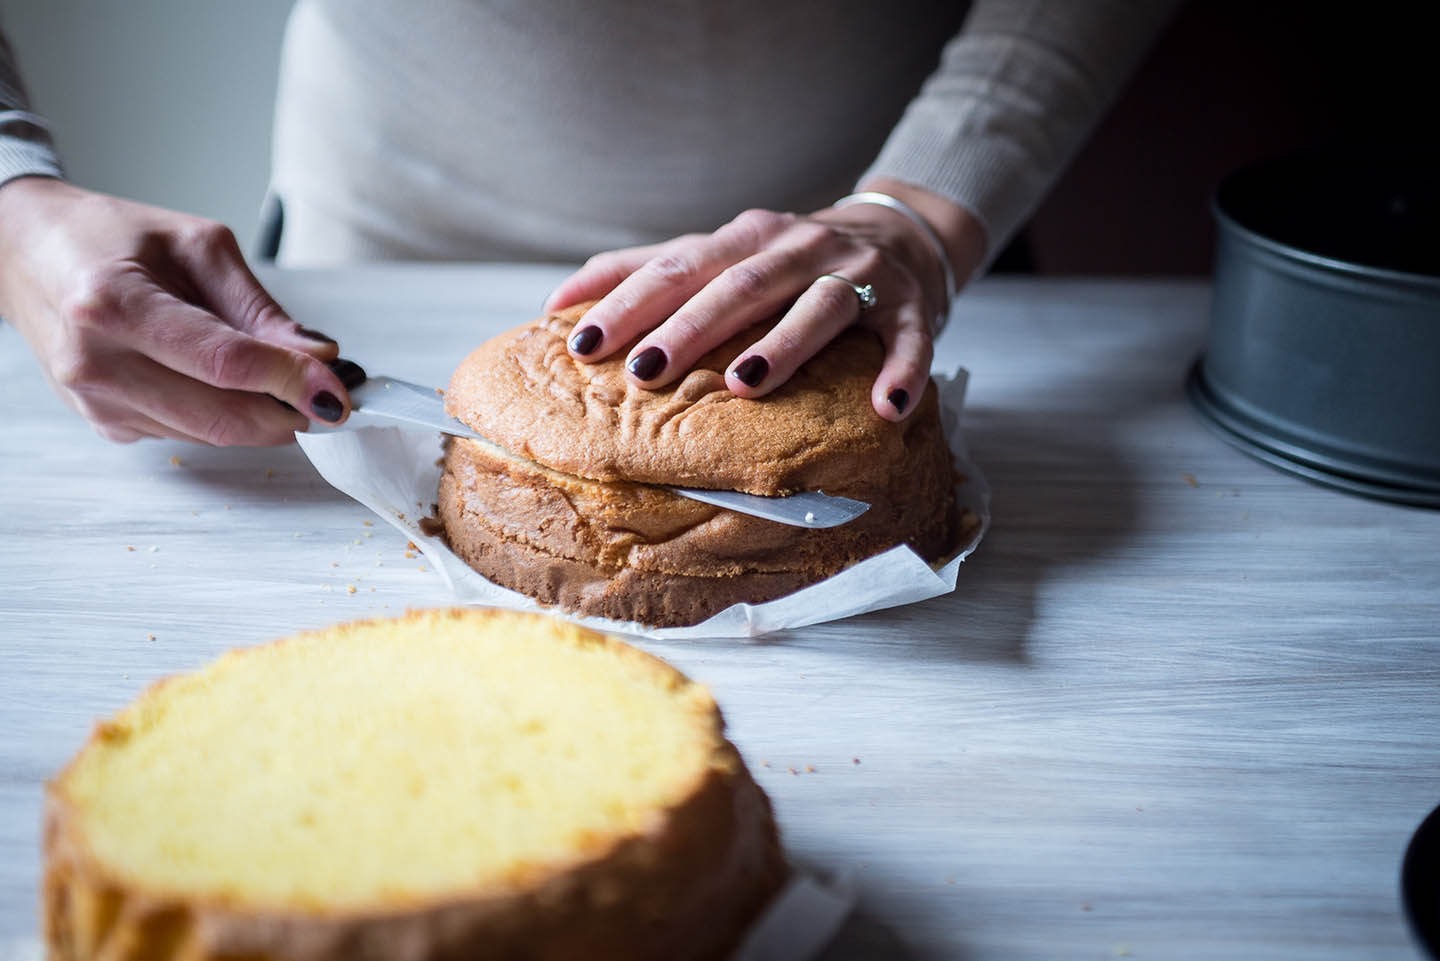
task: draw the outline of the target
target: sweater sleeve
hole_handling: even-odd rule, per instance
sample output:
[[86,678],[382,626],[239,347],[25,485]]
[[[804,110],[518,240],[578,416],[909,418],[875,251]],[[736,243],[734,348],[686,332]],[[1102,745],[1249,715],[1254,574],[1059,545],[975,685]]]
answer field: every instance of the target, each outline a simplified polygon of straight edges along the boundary
[[0,186],[15,178],[30,175],[61,176],[62,172],[46,122],[28,109],[29,105],[13,54],[4,34],[0,31]]
[[976,0],[960,32],[945,46],[938,69],[928,79],[861,180],[883,176],[929,189],[971,210],[985,226],[992,258],[1038,203],[1105,112],[1177,6],[1180,0]]

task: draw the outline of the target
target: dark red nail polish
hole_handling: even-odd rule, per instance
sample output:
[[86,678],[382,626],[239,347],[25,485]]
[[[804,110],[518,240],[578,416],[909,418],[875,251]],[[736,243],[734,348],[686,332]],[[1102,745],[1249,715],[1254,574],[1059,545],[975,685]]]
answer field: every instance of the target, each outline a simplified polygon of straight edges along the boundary
[[644,350],[629,361],[626,368],[641,381],[650,381],[657,377],[664,369],[669,360],[659,347],[651,346]]
[[575,333],[569,342],[569,348],[579,355],[587,355],[591,353],[598,347],[602,337],[602,332],[596,325],[588,325]]
[[899,388],[893,388],[887,395],[887,400],[895,409],[899,413],[903,414],[908,404],[909,396],[906,390]]
[[312,398],[311,405],[315,414],[325,421],[333,423],[339,421],[343,414],[343,407],[341,403],[334,395],[327,391],[320,391]]
[[340,358],[328,364],[330,369],[348,390],[352,390],[365,382],[367,378],[367,374],[361,366],[349,360]]
[[337,344],[336,340],[321,332],[303,326],[297,328],[296,333],[306,338],[319,342],[330,344]]
[[753,388],[758,386],[769,373],[769,365],[766,359],[757,355],[751,355],[733,369],[734,376],[745,385]]

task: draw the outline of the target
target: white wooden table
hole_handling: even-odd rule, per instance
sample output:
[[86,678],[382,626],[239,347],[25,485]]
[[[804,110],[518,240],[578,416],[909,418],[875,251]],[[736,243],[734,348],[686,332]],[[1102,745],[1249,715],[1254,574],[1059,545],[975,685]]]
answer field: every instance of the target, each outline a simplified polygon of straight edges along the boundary
[[[942,368],[962,362],[973,371],[966,434],[994,489],[994,528],[946,598],[756,641],[645,644],[715,689],[736,741],[775,802],[789,849],[798,860],[856,875],[860,908],[826,958],[1415,958],[1397,899],[1399,861],[1412,830],[1440,798],[1440,514],[1356,499],[1285,476],[1231,451],[1200,425],[1181,396],[1182,375],[1202,340],[1208,289],[1188,282],[991,282],[967,294],[940,348]],[[155,441],[122,448],[101,441],[51,395],[13,328],[0,328],[0,940],[34,937],[42,783],[79,745],[93,720],[119,707],[154,677],[199,666],[225,649],[338,620],[447,602],[440,581],[404,555],[404,539],[321,481],[297,450],[216,450]],[[489,335],[532,316],[561,272],[550,268],[393,266],[265,277],[296,317],[339,338],[347,354],[373,371],[440,385],[463,353]]]

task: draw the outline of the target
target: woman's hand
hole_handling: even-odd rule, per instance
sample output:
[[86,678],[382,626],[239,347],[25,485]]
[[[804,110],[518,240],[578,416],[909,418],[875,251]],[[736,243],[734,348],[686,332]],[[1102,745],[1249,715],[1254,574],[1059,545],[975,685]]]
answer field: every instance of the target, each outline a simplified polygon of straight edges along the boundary
[[127,443],[149,435],[223,445],[285,444],[312,419],[340,423],[348,414],[348,392],[326,364],[338,356],[335,341],[292,322],[252,275],[231,232],[220,224],[87,191],[51,178],[22,178],[0,187],[0,313],[22,332],[58,394],[110,440]]
[[[881,416],[898,422],[927,384],[932,356],[933,323],[946,303],[944,269],[926,234],[904,214],[875,204],[856,204],[804,216],[750,209],[711,235],[686,235],[661,244],[598,254],[558,287],[545,304],[548,311],[599,297],[575,328],[568,341],[571,354],[583,362],[602,359],[644,333],[627,358],[627,370],[636,384],[655,389],[679,378],[705,353],[741,330],[788,307],[780,321],[757,342],[741,352],[726,374],[726,384],[737,396],[760,397],[779,386],[842,330],[857,321],[877,332],[885,345],[885,360],[871,393],[872,405]],[[897,197],[922,214],[943,240],[956,277],[963,282],[982,260],[985,240],[980,223],[964,209],[921,189],[886,180],[864,185]],[[877,302],[863,311],[859,296],[849,285],[820,276],[834,273],[860,286],[871,285]]]

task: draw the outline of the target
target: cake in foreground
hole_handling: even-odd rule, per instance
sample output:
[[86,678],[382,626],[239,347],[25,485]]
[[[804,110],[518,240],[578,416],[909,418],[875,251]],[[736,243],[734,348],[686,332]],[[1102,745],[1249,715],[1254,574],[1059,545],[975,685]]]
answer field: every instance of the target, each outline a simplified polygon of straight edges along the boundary
[[723,721],[707,691],[662,662],[612,638],[537,615],[453,610],[345,625],[226,655],[200,673],[164,680],[98,729],[49,790],[45,844],[44,931],[52,961],[91,959],[298,961],[425,961],[479,957],[533,959],[723,959],[783,881],[785,870],[768,802],[723,734]]
[[[489,580],[573,612],[656,626],[692,625],[737,602],[760,603],[793,592],[898,544],[907,544],[929,562],[956,550],[963,525],[954,500],[955,473],[940,422],[937,388],[930,382],[911,417],[898,424],[881,419],[871,407],[870,389],[883,361],[883,345],[868,329],[847,329],[770,396],[752,400],[734,396],[724,384],[724,371],[760,334],[755,328],[741,333],[703,357],[681,381],[659,390],[638,389],[624,376],[624,350],[596,364],[577,363],[566,351],[564,340],[588,304],[538,319],[489,341],[462,361],[446,393],[447,410],[487,440],[448,439],[438,499],[439,516],[453,551]],[[872,507],[856,521],[822,531],[785,526],[685,499],[656,485],[686,486],[774,495],[813,489],[866,501]]]

